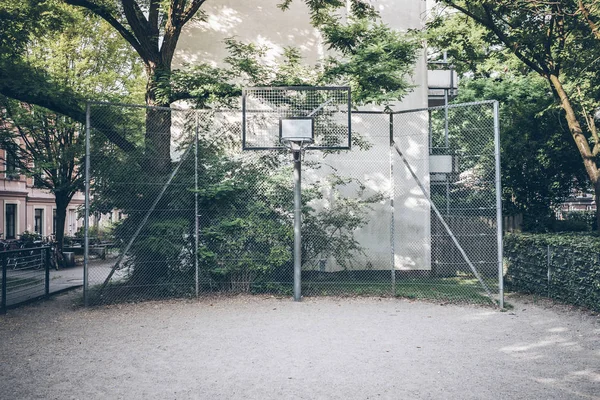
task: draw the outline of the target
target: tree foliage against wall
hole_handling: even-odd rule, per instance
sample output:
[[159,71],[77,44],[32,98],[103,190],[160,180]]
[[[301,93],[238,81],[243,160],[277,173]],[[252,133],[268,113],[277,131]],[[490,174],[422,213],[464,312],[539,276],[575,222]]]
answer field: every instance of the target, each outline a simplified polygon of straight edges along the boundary
[[[175,0],[168,2],[157,0],[123,0],[115,1],[93,0],[30,0],[21,9],[14,0],[1,11],[21,21],[25,32],[10,50],[19,56],[6,59],[6,67],[17,64],[26,66],[16,74],[10,73],[0,77],[7,81],[0,85],[0,94],[45,107],[84,122],[84,97],[68,85],[63,85],[44,70],[32,66],[24,60],[21,44],[53,24],[61,26],[69,22],[60,14],[65,4],[77,7],[103,20],[130,45],[143,65],[146,73],[145,101],[149,106],[167,106],[177,100],[190,99],[205,107],[212,100],[239,95],[240,89],[229,80],[236,71],[221,71],[202,61],[190,69],[174,71],[172,65],[178,41],[183,29],[192,20],[206,17],[202,7],[206,0]],[[358,101],[381,102],[400,98],[409,88],[405,78],[412,68],[418,43],[404,38],[386,26],[378,22],[375,10],[363,0],[351,0],[352,18],[345,18],[346,2],[337,0],[311,1],[305,1],[312,24],[323,32],[325,43],[337,54],[321,65],[319,83],[343,82],[352,84]],[[163,175],[170,171],[169,140],[168,129],[169,121],[153,115],[149,108],[145,138],[146,158],[158,162]],[[118,134],[118,130],[108,127],[104,130],[113,143],[127,151],[132,151],[135,146]],[[14,81],[34,81],[43,87],[46,82],[51,83],[50,90],[30,90]],[[297,53],[291,50],[285,55],[287,60],[297,59]],[[279,6],[283,11],[289,7],[290,1],[285,1]],[[245,52],[259,50],[250,46]],[[272,79],[272,84],[279,80]]]

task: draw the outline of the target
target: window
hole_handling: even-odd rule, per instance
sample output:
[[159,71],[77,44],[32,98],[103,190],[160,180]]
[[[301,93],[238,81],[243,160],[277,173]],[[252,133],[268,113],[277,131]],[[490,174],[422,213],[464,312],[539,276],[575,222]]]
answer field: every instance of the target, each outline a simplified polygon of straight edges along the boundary
[[43,235],[43,209],[35,209],[34,212],[34,231],[39,235]]
[[52,234],[55,235],[56,233],[57,220],[56,209],[53,209],[53,221],[52,230]]
[[17,204],[5,204],[5,234],[6,239],[16,239],[16,215]]
[[69,236],[74,236],[74,235],[76,231],[76,210],[72,209],[68,209],[68,228]]

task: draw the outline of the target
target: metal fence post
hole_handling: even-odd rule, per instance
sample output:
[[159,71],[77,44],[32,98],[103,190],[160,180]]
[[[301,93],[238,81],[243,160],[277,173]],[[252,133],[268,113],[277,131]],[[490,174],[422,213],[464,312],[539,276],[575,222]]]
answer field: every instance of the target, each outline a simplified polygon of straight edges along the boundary
[[547,244],[547,286],[548,284],[547,292],[548,292],[546,297],[551,298],[551,246]]
[[[50,294],[50,248],[48,247],[39,251],[43,251],[45,270],[45,294],[46,298],[48,298]],[[39,255],[42,256],[42,254]]]
[[1,304],[0,313],[4,314],[5,312],[6,314],[7,306],[6,302],[7,300],[7,266],[8,260],[6,256],[7,255],[2,255],[1,263],[2,265],[2,274],[1,297]]
[[496,202],[496,214],[497,236],[498,275],[499,293],[499,307],[504,309],[504,293],[503,270],[503,234],[502,199],[501,172],[500,126],[499,125],[499,102],[494,100],[493,105],[495,157],[495,180]]
[[88,103],[86,109],[86,127],[85,150],[85,206],[84,229],[84,269],[83,267],[84,306],[88,306],[89,298],[88,272],[89,250],[89,219],[90,197],[90,150],[91,111],[90,103]]
[[394,114],[390,113],[390,153],[390,224],[390,241],[391,263],[391,275],[392,295],[395,296],[396,292],[396,284],[395,261],[395,231],[394,200],[395,192],[394,169],[394,150],[393,146],[394,142]]
[[199,129],[199,120],[198,113],[196,113],[195,141],[194,149],[195,155],[195,163],[194,176],[195,182],[194,186],[195,190],[194,195],[195,211],[195,248],[193,253],[194,255],[195,279],[195,290],[196,298],[200,297],[199,296],[199,272],[198,257],[199,235],[199,217],[198,194],[198,151]]

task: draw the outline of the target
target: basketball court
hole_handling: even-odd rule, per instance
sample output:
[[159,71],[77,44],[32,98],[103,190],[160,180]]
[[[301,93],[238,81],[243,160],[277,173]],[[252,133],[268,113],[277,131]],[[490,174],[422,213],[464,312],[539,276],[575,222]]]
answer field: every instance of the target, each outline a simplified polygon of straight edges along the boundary
[[88,309],[73,306],[73,302],[80,301],[81,293],[68,293],[46,302],[22,307],[0,317],[0,392],[5,399],[370,399],[597,399],[600,393],[600,321],[587,313],[532,303],[531,299],[507,299],[515,308],[504,312],[488,307],[464,306],[383,298],[307,298],[298,303],[285,298],[246,295],[118,305]]

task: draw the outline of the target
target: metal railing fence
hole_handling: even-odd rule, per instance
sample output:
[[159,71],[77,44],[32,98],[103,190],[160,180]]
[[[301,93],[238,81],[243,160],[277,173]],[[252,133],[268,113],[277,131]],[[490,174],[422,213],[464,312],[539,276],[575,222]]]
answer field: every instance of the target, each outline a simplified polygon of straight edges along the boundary
[[49,259],[50,255],[50,247],[35,247],[30,248],[11,250],[0,252],[1,277],[0,280],[0,313],[4,313],[9,308],[28,301],[49,295],[50,285],[50,263]]
[[[241,110],[184,110],[99,103],[88,104],[88,178],[86,240],[89,246],[107,238],[120,249],[104,263],[86,264],[84,285],[86,303],[178,296],[193,296],[216,291],[291,294],[293,285],[293,198],[291,154],[281,151],[241,151]],[[499,199],[498,103],[486,102],[403,112],[352,112],[352,151],[307,151],[303,154],[302,191],[302,295],[342,295],[373,294],[502,304],[501,257],[501,210]]]

